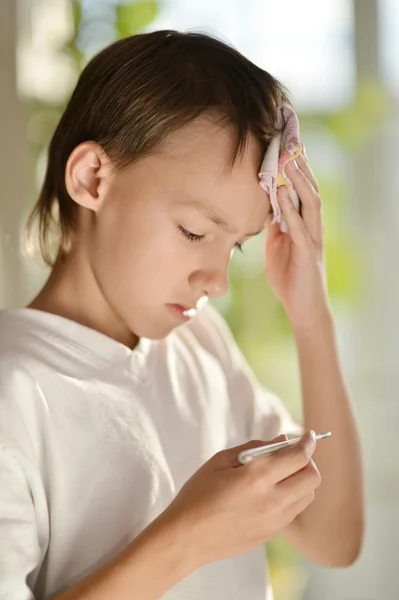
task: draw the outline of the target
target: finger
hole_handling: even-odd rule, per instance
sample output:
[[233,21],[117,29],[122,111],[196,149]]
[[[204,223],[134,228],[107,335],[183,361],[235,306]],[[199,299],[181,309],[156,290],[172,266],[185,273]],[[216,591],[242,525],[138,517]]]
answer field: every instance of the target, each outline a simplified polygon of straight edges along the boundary
[[283,526],[286,527],[290,523],[310,505],[314,501],[315,497],[315,492],[313,491],[307,494],[303,497],[295,502],[287,508],[284,512],[284,520],[286,524]]
[[296,166],[296,161],[290,161],[286,167],[286,173],[290,179],[301,201],[301,214],[306,228],[314,242],[320,243],[322,239],[322,221],[321,200],[319,195],[303,171]]
[[284,236],[280,228],[280,223],[276,221],[275,223],[267,225],[266,230],[266,243],[271,243],[275,241],[275,240]]
[[261,446],[268,442],[261,440],[251,440],[243,444],[221,451],[217,453],[210,459],[214,462],[217,469],[226,469],[234,467],[239,467],[243,466],[238,459],[239,452]]
[[279,435],[271,441],[266,443],[266,445],[271,444],[273,444],[281,442],[288,441],[288,438],[286,434],[281,434]]
[[303,219],[294,206],[288,195],[288,192],[286,186],[280,186],[277,193],[279,204],[283,212],[283,217],[288,227],[293,243],[300,249],[304,249],[308,247],[311,240]]
[[315,433],[311,431],[304,434],[299,442],[293,446],[265,456],[257,458],[253,463],[263,464],[272,482],[278,483],[283,481],[295,473],[300,471],[307,466],[313,455],[316,447]]
[[297,165],[306,176],[310,182],[317,193],[319,192],[319,188],[318,183],[315,177],[309,162],[304,148],[303,151],[296,159]]
[[308,463],[304,468],[288,477],[284,480],[276,484],[276,488],[282,496],[282,500],[287,497],[287,502],[293,501],[318,488],[321,482],[321,477],[316,465],[311,458]]
[[302,498],[310,494],[314,493],[319,486],[321,480],[320,475],[316,468],[312,468],[311,464],[314,465],[313,461],[301,471],[293,475],[285,481],[278,484],[276,486],[277,499],[281,507],[286,508],[295,503]]

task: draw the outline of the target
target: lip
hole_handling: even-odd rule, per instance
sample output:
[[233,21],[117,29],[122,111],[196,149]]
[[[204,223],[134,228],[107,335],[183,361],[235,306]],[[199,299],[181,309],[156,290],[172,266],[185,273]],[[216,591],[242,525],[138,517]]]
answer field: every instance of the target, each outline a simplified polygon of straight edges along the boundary
[[185,322],[189,321],[196,315],[197,311],[196,309],[185,305],[175,304],[167,304],[166,306],[171,313],[182,321]]

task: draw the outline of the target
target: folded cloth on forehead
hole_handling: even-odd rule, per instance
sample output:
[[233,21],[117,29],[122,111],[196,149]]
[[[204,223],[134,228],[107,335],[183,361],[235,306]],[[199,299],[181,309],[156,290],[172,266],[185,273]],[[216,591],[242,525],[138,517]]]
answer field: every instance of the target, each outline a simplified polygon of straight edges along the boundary
[[277,189],[283,185],[287,187],[288,195],[298,211],[300,206],[300,201],[291,181],[285,173],[285,168],[286,164],[300,155],[303,149],[303,145],[300,141],[299,136],[299,124],[298,119],[294,111],[286,105],[278,107],[278,127],[282,129],[281,133],[272,139],[265,154],[259,174],[260,182],[261,187],[269,194],[271,204],[273,211],[273,219],[272,223],[279,222],[281,231],[287,232],[288,228],[282,217],[282,212],[277,200]]

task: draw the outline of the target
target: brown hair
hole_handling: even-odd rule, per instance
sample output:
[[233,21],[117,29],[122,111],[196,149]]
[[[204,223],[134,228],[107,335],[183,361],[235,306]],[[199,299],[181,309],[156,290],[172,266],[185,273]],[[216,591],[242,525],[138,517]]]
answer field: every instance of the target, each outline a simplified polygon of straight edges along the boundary
[[278,104],[289,103],[288,93],[275,78],[255,65],[236,50],[218,39],[199,33],[183,33],[165,30],[129,37],[116,42],[97,54],[87,65],[81,75],[51,140],[44,182],[37,202],[29,218],[27,228],[28,238],[31,242],[33,225],[37,223],[41,253],[46,264],[52,265],[51,238],[55,230],[57,234],[58,251],[68,248],[69,237],[75,226],[78,207],[68,194],[65,184],[65,168],[69,155],[78,144],[90,140],[97,142],[114,161],[117,169],[121,169],[140,157],[153,152],[168,135],[206,111],[216,111],[225,122],[233,126],[237,135],[233,162],[244,149],[248,134],[254,134],[265,150],[268,143],[278,132],[276,125]]

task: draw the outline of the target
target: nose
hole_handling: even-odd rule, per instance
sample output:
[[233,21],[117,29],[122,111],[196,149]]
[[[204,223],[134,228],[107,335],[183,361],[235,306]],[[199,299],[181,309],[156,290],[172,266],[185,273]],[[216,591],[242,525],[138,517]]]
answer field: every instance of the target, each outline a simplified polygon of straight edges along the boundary
[[222,296],[227,292],[228,288],[227,268],[220,268],[215,265],[205,269],[198,270],[192,273],[189,279],[192,287],[199,294],[208,296],[210,298],[217,298]]

